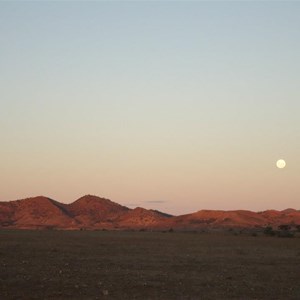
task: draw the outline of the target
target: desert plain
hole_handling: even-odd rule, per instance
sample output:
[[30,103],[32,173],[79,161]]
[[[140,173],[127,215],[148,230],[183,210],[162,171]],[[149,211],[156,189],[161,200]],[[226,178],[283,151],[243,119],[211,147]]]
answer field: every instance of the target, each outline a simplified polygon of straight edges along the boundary
[[32,230],[3,230],[0,233],[0,299],[7,299],[300,299],[300,237],[282,238],[260,234],[255,235],[234,231],[211,232],[143,231],[110,231],[106,230],[88,231]]

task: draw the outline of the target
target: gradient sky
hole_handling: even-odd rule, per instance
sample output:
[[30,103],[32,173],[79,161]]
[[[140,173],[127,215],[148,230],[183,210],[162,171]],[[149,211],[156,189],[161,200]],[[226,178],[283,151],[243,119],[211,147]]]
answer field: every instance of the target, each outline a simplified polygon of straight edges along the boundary
[[[300,2],[168,2],[66,2],[0,2],[0,132],[1,143],[0,162],[0,200],[5,201],[40,195],[44,195],[68,204],[86,193],[102,196],[130,207],[141,206],[179,214],[205,209],[241,209],[262,210],[270,208],[281,209],[289,207],[300,208]],[[286,159],[287,167],[281,171],[275,167],[278,158]]]

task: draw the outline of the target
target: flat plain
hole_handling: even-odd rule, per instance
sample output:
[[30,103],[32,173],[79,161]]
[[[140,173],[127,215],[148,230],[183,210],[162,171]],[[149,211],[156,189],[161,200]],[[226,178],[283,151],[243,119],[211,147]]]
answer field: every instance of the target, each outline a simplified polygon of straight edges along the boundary
[[300,299],[300,238],[283,238],[262,236],[254,236],[243,234],[235,235],[229,233],[161,232],[92,231],[43,231],[1,230],[0,235],[0,299],[178,299]]

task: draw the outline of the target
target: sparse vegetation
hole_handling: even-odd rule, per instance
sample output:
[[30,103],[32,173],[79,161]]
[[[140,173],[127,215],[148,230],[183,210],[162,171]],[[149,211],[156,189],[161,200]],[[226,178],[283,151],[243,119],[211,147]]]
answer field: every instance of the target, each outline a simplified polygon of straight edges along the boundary
[[266,226],[268,227],[265,227],[264,231],[263,231],[265,235],[271,236],[275,236],[276,234],[276,233],[271,226]]
[[292,230],[292,226],[291,225],[283,224],[278,226],[278,230],[272,230],[274,229],[270,226],[265,227],[263,232],[264,232],[265,235],[272,236],[282,237],[287,238],[291,238],[295,236],[296,230]]
[[294,232],[290,230],[292,229],[292,226],[291,225],[283,224],[279,226],[278,225],[279,231],[278,230],[277,235],[278,237],[291,238],[295,236]]
[[281,225],[279,225],[278,228],[279,230],[284,231],[289,231],[291,229],[291,225],[283,224]]
[[295,236],[294,232],[288,231],[282,230],[284,231],[278,231],[277,234],[278,237],[289,238],[293,238]]

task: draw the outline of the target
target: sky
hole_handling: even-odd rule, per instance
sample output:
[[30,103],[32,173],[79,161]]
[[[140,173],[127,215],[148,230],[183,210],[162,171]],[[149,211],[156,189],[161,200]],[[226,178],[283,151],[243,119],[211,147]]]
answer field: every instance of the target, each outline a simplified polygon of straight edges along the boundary
[[[87,2],[0,2],[0,201],[16,200],[32,196],[43,195],[67,204],[86,194],[98,195],[132,208],[139,206],[156,209],[174,214],[182,214],[205,209],[248,209],[256,211],[291,207],[299,209],[300,181],[300,55],[300,2],[278,1],[223,1],[203,2],[199,1]],[[283,169],[276,168],[276,160],[285,159],[287,166]]]

